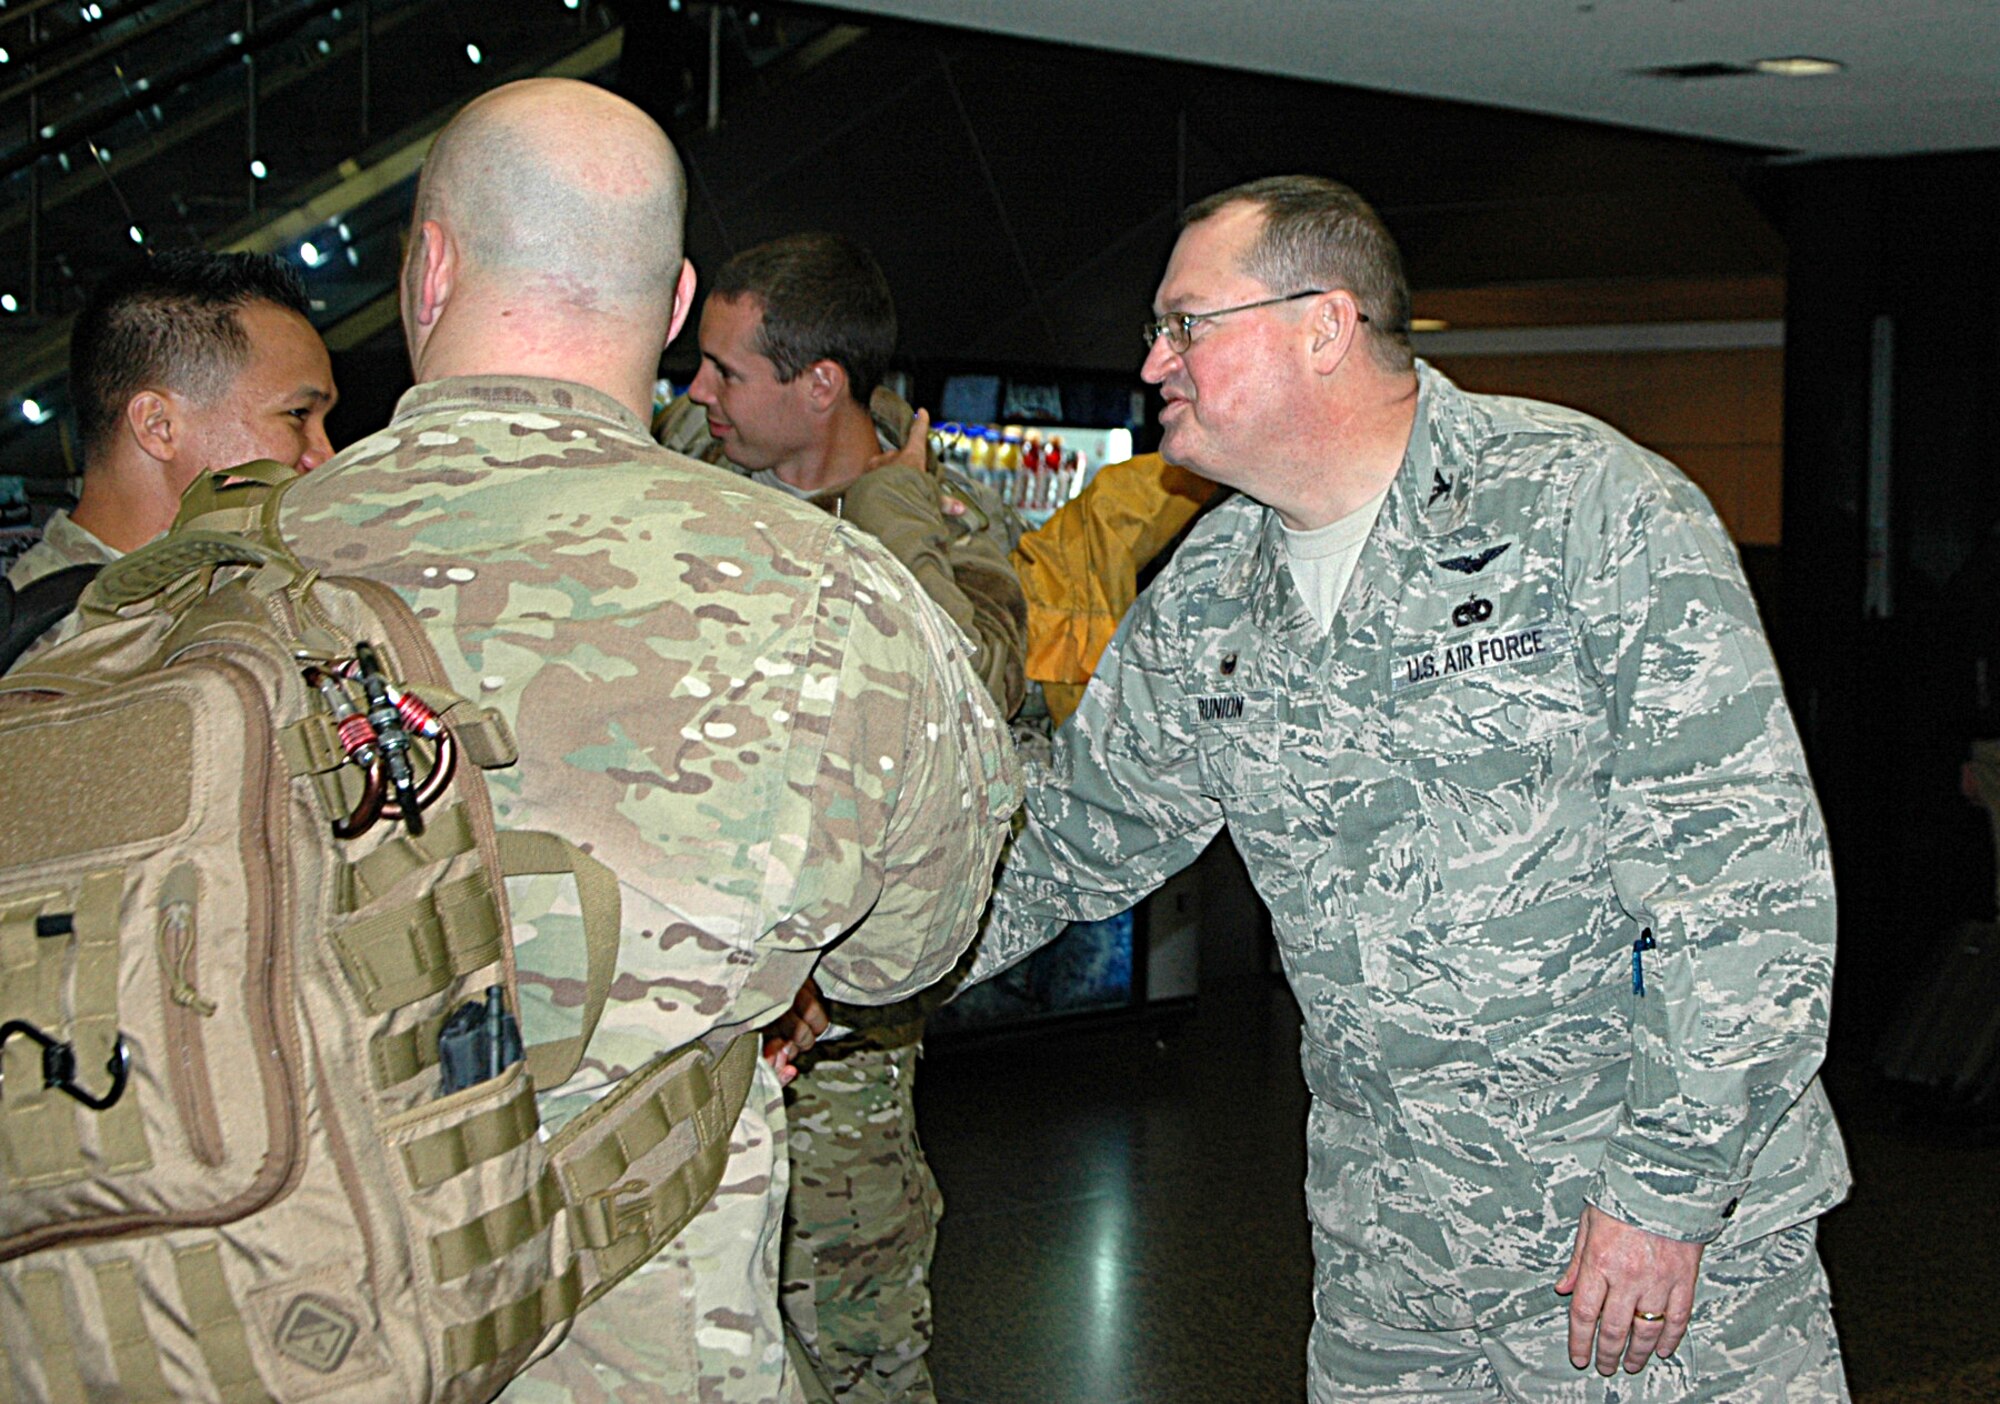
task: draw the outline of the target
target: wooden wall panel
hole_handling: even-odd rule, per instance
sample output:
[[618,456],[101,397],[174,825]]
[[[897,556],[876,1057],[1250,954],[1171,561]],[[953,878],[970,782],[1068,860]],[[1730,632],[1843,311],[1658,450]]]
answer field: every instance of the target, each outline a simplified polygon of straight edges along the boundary
[[1437,367],[1466,389],[1487,393],[1519,395],[1570,406],[1599,418],[1679,465],[1707,494],[1739,543],[1775,547],[1781,540],[1783,350],[1770,349],[1438,357]]

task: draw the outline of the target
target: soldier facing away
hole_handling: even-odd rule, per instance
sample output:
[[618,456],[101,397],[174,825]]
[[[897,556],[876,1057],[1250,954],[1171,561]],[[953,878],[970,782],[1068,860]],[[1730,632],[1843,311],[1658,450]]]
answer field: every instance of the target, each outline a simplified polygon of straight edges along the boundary
[[[1008,559],[1008,512],[989,491],[944,472],[927,445],[927,419],[879,384],[896,344],[896,315],[888,282],[865,249],[835,234],[807,233],[779,239],[735,255],[717,274],[699,324],[703,363],[686,397],[668,408],[659,426],[662,442],[798,497],[876,536],[966,633],[976,667],[996,704],[1010,715],[1022,700],[1026,604]],[[826,1393],[852,1404],[916,1404],[935,1399],[925,1355],[931,1339],[930,1264],[943,1200],[918,1142],[913,1095],[923,1029],[922,1010],[901,1006],[880,1018],[837,1008],[834,1019],[853,1028],[802,1057],[786,1096],[792,1177],[783,1260],[783,1312]]]
[[1071,919],[1101,918],[1133,904],[1228,828],[1272,917],[1302,1015],[1316,1312],[1308,1372],[1312,1399],[1823,1399],[1847,1394],[1814,1229],[1849,1184],[1843,1149],[1820,1083],[1834,945],[1834,899],[1822,821],[1775,670],[1733,548],[1708,503],[1674,467],[1585,415],[1545,404],[1467,394],[1409,354],[1407,288],[1394,244],[1372,210],[1344,185],[1288,176],[1232,189],[1190,208],[1159,289],[1143,376],[1163,391],[1164,456],[1241,491],[1208,515],[1120,628],[1046,772],[1031,772],[1026,829],[1009,852],[972,978],[1019,960]]
[[[944,974],[971,938],[1019,786],[1004,728],[968,663],[963,640],[880,544],[836,518],[656,445],[645,420],[657,358],[691,305],[695,272],[681,257],[684,181],[674,148],[638,108],[584,83],[531,79],[474,99],[437,139],[422,174],[400,289],[415,381],[386,428],[342,453],[285,498],[283,531],[306,563],[384,580],[415,607],[458,690],[504,713],[519,740],[520,764],[489,779],[500,825],[553,829],[584,845],[620,877],[624,924],[612,996],[574,1080],[540,1095],[544,1123],[561,1126],[647,1060],[699,1038],[760,1028],[788,1007],[809,974],[838,999],[873,1004],[905,997]],[[669,1247],[576,1320],[565,1343],[510,1388],[510,1400],[716,1401],[725,1404],[798,1400],[777,1311],[779,1221],[789,1180],[778,1074],[760,1061],[716,1195]],[[526,1040],[575,1035],[585,966],[579,929],[565,911],[525,901],[514,908]]]

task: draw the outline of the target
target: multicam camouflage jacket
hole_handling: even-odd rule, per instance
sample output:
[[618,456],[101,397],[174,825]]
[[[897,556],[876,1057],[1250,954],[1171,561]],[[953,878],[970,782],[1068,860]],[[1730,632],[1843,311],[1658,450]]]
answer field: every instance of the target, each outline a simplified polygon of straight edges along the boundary
[[[623,932],[612,995],[576,1078],[540,1098],[544,1123],[559,1126],[648,1059],[709,1033],[757,1028],[785,1009],[809,973],[834,998],[870,1005],[903,998],[939,978],[971,940],[1020,786],[1005,728],[968,662],[963,640],[880,543],[824,512],[656,446],[641,420],[608,396],[579,385],[528,378],[482,377],[426,383],[405,395],[387,429],[350,447],[288,493],[280,525],[305,563],[387,582],[423,619],[455,689],[503,712],[516,734],[521,761],[488,777],[499,825],[553,831],[584,845],[621,879]],[[523,1400],[791,1398],[777,1309],[776,1247],[786,1188],[777,1077],[760,1061],[716,1196],[673,1245],[576,1322],[566,1345],[513,1388]],[[576,907],[536,883],[534,891],[510,883],[526,1039],[535,1043],[578,1033],[586,962]]]
[[[1018,785],[1003,726],[968,668],[961,643],[882,548],[845,522],[656,446],[639,420],[605,395],[562,382],[491,377],[424,384],[406,395],[387,429],[352,446],[289,493],[282,527],[303,561],[386,581],[425,618],[455,686],[508,716],[523,759],[490,779],[500,825],[547,829],[586,844],[621,877],[626,931],[619,982],[579,1079],[607,1082],[642,1058],[721,1027],[754,1027],[786,1009],[808,973],[843,1001],[885,1003],[936,980],[970,939]],[[520,944],[523,979],[545,989],[549,1022],[574,1009],[581,948],[545,951],[539,935]]]
[[[1021,532],[1020,519],[989,490],[944,470],[934,452],[927,452],[927,475],[894,466],[870,472],[841,490],[817,494],[805,500],[879,538],[962,630],[973,648],[973,664],[1006,716],[1012,717],[1023,701],[1028,606],[1008,553]],[[683,395],[661,412],[654,429],[663,446],[741,474],[707,432],[703,408]],[[892,451],[905,444],[914,416],[908,403],[880,386],[871,395],[870,412],[882,447]],[[962,510],[945,510],[948,497]]]
[[49,574],[79,564],[108,564],[122,554],[72,520],[68,513],[60,510],[51,516],[44,527],[41,539],[13,562],[7,572],[7,578],[17,590]]
[[1847,1164],[1816,1073],[1825,1045],[1835,905],[1822,822],[1781,687],[1733,548],[1705,499],[1674,467],[1585,416],[1545,404],[1470,395],[1420,364],[1420,404],[1409,450],[1330,632],[1317,630],[1290,576],[1275,514],[1242,496],[1213,511],[1123,624],[1046,772],[1030,772],[1027,826],[1006,860],[972,978],[1017,960],[1065,921],[1120,911],[1185,864],[1226,824],[1274,918],[1285,967],[1304,1014],[1303,1065],[1313,1094],[1308,1189],[1324,1298],[1386,1323],[1431,1327],[1509,1320],[1548,1309],[1585,1201],[1648,1230],[1689,1241],[1746,1240],[1823,1212],[1846,1192]]

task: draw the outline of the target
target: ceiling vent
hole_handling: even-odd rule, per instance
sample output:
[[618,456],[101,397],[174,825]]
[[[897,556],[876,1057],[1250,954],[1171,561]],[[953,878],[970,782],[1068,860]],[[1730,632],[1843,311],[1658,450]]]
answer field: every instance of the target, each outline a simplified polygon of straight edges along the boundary
[[1636,75],[1684,82],[1747,76],[1756,76],[1758,70],[1751,65],[1709,61],[1641,68],[1633,71]]

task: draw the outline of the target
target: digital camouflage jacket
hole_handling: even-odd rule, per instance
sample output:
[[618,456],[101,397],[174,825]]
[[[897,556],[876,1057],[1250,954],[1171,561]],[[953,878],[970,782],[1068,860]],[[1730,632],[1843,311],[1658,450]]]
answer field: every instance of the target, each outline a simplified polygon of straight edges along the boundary
[[1834,896],[1822,821],[1780,683],[1734,550],[1708,503],[1673,466],[1584,415],[1542,403],[1469,395],[1420,364],[1420,401],[1410,447],[1330,632],[1321,636],[1292,582],[1275,514],[1241,496],[1206,517],[1119,631],[1046,773],[1030,773],[1027,828],[1009,852],[972,978],[1016,961],[1066,921],[1121,911],[1186,863],[1226,824],[1273,916],[1283,961],[1304,1015],[1303,1063],[1312,1095],[1308,1184],[1321,1301],[1394,1325],[1457,1327],[1548,1310],[1585,1202],[1648,1230],[1689,1241],[1746,1240],[1820,1213],[1844,1196],[1849,1174],[1820,1083],[1834,945]]

